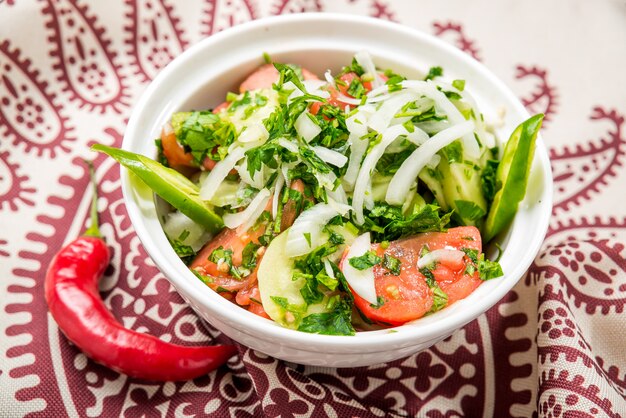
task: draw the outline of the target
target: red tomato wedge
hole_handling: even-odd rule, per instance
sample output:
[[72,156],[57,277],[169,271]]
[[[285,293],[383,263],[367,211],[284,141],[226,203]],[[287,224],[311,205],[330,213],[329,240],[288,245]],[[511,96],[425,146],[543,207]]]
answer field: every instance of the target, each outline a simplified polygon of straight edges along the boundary
[[[163,154],[171,167],[184,173],[186,172],[186,167],[197,167],[193,160],[192,154],[186,152],[184,148],[180,145],[172,128],[168,123],[162,131],[161,138],[161,142],[163,149]],[[207,157],[203,162],[203,166],[210,171],[215,166],[216,162]],[[223,102],[213,110],[213,113],[217,113],[231,104],[227,102]]]
[[[353,97],[348,93],[349,85],[356,79],[361,79],[355,72],[350,72],[343,75],[339,78],[340,82],[337,85],[339,91],[343,94],[349,97]],[[367,81],[362,82],[363,86],[367,92],[371,91],[372,87],[371,82]]]
[[217,114],[218,113],[227,108],[230,106],[230,102],[227,102],[225,101],[213,109],[213,113]]
[[[359,79],[359,76],[353,72],[349,72],[339,77],[339,81],[336,88],[331,86],[327,89],[331,96],[325,102],[333,106],[342,108],[346,106],[346,104],[339,100],[338,97],[340,93],[345,96],[353,98],[353,96],[348,93],[349,86],[355,79]],[[315,115],[319,112],[320,108],[324,103],[318,102],[313,102],[310,106],[309,110],[311,114]],[[369,81],[362,82],[366,92],[370,92],[372,89],[372,83]],[[379,74],[379,76],[384,82],[388,78],[383,74]],[[351,105],[349,106],[352,108],[355,106]]]
[[[241,84],[239,88],[240,92],[243,93],[249,90],[254,90],[264,88],[271,88],[273,84],[279,80],[279,71],[271,64],[264,64],[247,77]],[[305,68],[302,68],[302,75],[305,80],[319,80],[319,77]]]
[[[380,244],[373,244],[372,249],[381,259],[386,254],[401,261],[400,275],[395,276],[380,264],[373,267],[376,292],[380,301],[382,297],[382,306],[376,307],[354,293],[355,304],[366,317],[376,322],[393,325],[398,325],[423,317],[433,306],[433,290],[428,286],[425,276],[418,270],[417,263],[424,246],[430,251],[441,249],[472,249],[481,252],[482,248],[480,232],[476,227],[456,227],[444,232],[430,232],[391,242],[387,248],[383,249]],[[432,271],[434,277],[442,291],[448,295],[448,305],[466,297],[482,283],[477,270],[472,275],[464,273],[468,263],[474,263],[465,255],[462,262],[456,262],[441,260]],[[342,264],[347,261],[344,256]]]
[[163,150],[163,154],[171,167],[179,171],[184,167],[193,167],[193,158],[191,154],[186,152],[182,146],[178,142],[175,134],[171,127],[168,123],[168,127],[162,130],[161,138],[161,142]]

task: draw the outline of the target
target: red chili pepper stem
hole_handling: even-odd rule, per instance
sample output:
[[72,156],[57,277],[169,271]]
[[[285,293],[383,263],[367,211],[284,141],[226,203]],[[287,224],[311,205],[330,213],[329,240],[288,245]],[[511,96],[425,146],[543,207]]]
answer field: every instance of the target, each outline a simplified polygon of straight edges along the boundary
[[97,210],[98,193],[97,182],[94,167],[92,161],[86,161],[89,168],[90,180],[93,187],[93,192],[91,205],[90,212],[90,224],[84,235],[93,237],[102,238],[99,228],[98,209]]

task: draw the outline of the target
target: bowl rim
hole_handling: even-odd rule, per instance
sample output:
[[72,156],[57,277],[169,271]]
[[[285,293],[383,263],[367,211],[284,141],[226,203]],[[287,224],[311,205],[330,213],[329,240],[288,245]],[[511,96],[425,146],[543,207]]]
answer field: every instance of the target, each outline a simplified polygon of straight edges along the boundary
[[[241,324],[236,330],[256,338],[255,333],[262,333],[267,338],[275,339],[291,347],[314,343],[325,346],[328,353],[339,352],[333,349],[352,349],[356,352],[382,351],[391,345],[404,345],[432,340],[452,332],[486,312],[505,296],[524,275],[539,251],[548,229],[551,215],[553,189],[552,174],[547,150],[540,135],[537,140],[534,163],[539,163],[545,179],[541,205],[545,208],[533,230],[532,241],[514,269],[498,280],[507,280],[507,286],[498,286],[475,304],[467,305],[465,311],[454,313],[422,326],[417,323],[376,331],[357,332],[355,336],[343,336],[312,334],[286,328],[249,312],[222,297],[197,280],[180,259],[169,260],[151,239],[138,206],[133,200],[133,192],[128,170],[120,167],[120,176],[125,204],[132,224],[147,253],[179,293],[196,295],[205,291],[198,299],[204,307],[230,323]],[[506,84],[491,72],[486,66],[460,50],[440,39],[416,29],[396,23],[370,17],[325,12],[272,16],[243,23],[202,39],[182,53],[161,70],[143,93],[134,107],[123,138],[122,149],[131,150],[133,137],[141,134],[140,117],[151,97],[163,82],[183,68],[186,62],[202,51],[229,38],[238,36],[268,26],[278,26],[286,24],[327,21],[361,25],[374,25],[383,30],[417,38],[451,55],[488,79],[507,99],[507,103],[527,118],[530,116],[520,101]],[[180,271],[183,265],[186,272]]]

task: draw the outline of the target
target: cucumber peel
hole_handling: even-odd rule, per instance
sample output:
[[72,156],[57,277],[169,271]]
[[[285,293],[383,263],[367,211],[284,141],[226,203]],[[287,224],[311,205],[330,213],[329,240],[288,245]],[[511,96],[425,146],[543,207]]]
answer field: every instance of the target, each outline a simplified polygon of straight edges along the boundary
[[523,199],[525,195],[534,154],[536,139],[544,118],[544,114],[537,114],[522,123],[514,130],[504,148],[504,152],[496,173],[496,183],[500,186],[496,193],[482,230],[484,242],[489,241],[508,226],[516,214],[519,204]]
[[91,149],[107,154],[132,172],[158,195],[192,220],[206,228],[210,233],[217,233],[223,226],[222,218],[212,210],[212,206],[204,202],[199,196],[199,187],[176,170],[167,167],[145,156],[120,149],[106,146],[101,144],[94,144]]

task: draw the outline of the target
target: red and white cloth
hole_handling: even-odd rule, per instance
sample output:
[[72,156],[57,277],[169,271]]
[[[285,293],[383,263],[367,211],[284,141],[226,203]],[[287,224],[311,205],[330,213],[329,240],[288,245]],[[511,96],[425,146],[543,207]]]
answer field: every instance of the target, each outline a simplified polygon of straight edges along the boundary
[[[264,0],[115,0],[100,2],[65,0],[0,0],[0,331],[0,416],[75,416],[226,416],[243,417],[349,416],[626,417],[626,250],[626,208],[625,130],[626,98],[626,8],[623,1],[520,1]],[[443,38],[486,64],[516,92],[530,111],[546,113],[543,137],[550,149],[556,190],[553,220],[543,248],[526,277],[495,307],[431,349],[392,363],[357,369],[333,369],[287,364],[240,346],[240,355],[214,373],[190,382],[154,384],[133,380],[93,363],[66,341],[47,312],[43,294],[44,271],[56,250],[83,231],[89,202],[88,175],[82,160],[96,158],[101,189],[102,230],[115,255],[101,290],[108,306],[126,326],[185,344],[226,341],[226,337],[201,323],[147,257],[129,222],[121,196],[118,166],[88,150],[93,141],[119,146],[127,119],[142,90],[167,62],[198,40],[238,23],[268,15],[312,11],[329,11],[368,15],[399,22]]]

